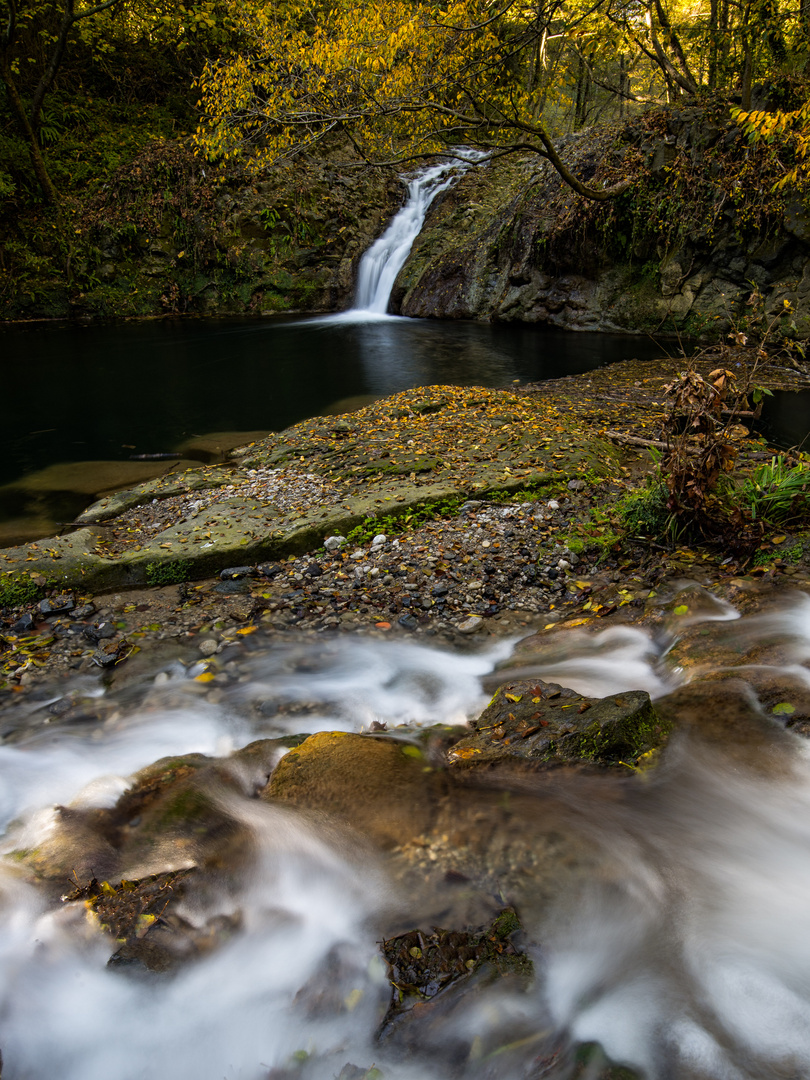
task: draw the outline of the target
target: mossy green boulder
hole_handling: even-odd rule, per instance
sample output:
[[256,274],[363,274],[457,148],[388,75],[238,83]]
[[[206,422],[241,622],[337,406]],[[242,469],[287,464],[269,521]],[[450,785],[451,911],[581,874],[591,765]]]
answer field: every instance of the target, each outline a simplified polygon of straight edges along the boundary
[[662,746],[672,726],[658,716],[647,693],[643,691],[628,691],[599,699],[586,697],[557,684],[535,680],[509,683],[499,688],[486,710],[474,724],[472,734],[454,745],[447,755],[452,766],[463,767],[502,763],[517,758],[544,765],[587,763],[604,766],[635,766],[639,759]]

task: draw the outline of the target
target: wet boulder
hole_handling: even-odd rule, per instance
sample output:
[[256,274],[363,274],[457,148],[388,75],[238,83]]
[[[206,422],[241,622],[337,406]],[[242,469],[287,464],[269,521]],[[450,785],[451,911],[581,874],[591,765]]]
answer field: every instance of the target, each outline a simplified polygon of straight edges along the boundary
[[290,803],[307,811],[328,815],[361,833],[373,844],[389,849],[429,830],[444,787],[442,775],[433,769],[421,749],[413,744],[389,738],[336,732],[322,732],[311,736],[282,759],[261,796],[269,801]]
[[629,691],[602,698],[589,698],[561,685],[536,680],[509,683],[499,688],[484,713],[472,725],[472,733],[448,751],[448,762],[457,767],[491,765],[523,758],[537,765],[549,766],[584,762],[602,766],[633,765],[639,758],[664,744],[672,724],[658,717],[647,692]]

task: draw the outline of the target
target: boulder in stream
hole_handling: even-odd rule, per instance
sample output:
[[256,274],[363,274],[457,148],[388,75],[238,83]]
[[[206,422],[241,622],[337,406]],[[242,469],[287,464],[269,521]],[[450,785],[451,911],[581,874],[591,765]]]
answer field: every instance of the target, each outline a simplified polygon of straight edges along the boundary
[[333,731],[312,735],[282,759],[262,794],[264,799],[290,803],[311,812],[329,815],[361,832],[374,845],[387,848],[406,842],[428,830],[433,818],[436,804],[444,788],[443,777],[431,768],[421,749],[412,743],[388,738]]
[[542,766],[588,763],[605,766],[633,765],[646,754],[663,746],[672,724],[660,719],[645,691],[627,691],[600,699],[587,697],[558,684],[532,680],[509,683],[499,688],[481,717],[472,723],[473,733],[453,746],[448,753],[448,760],[455,767],[490,765],[521,758]]

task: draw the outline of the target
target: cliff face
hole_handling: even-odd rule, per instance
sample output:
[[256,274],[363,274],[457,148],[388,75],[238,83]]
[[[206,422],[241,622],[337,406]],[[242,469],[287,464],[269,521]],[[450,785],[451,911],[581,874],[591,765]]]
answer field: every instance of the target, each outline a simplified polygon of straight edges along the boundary
[[772,195],[768,163],[756,158],[731,123],[696,108],[649,115],[620,132],[586,132],[565,141],[564,155],[583,178],[624,173],[635,180],[630,192],[608,203],[590,203],[570,192],[543,158],[506,158],[470,172],[435,204],[396,285],[392,305],[401,314],[420,317],[519,320],[575,330],[715,334],[736,321],[755,287],[763,294],[767,311],[783,310],[786,299],[794,310],[784,318],[787,333],[810,336],[810,218],[796,194],[782,203]]
[[[772,195],[781,167],[774,148],[751,148],[720,105],[648,112],[620,129],[592,129],[563,140],[561,153],[575,173],[591,184],[631,177],[631,188],[616,199],[596,204],[574,195],[542,157],[512,156],[472,169],[436,201],[393,290],[392,310],[412,317],[525,321],[569,329],[711,336],[738,325],[754,288],[763,293],[766,312],[784,312],[782,329],[793,336],[810,337],[810,215],[800,193]],[[69,226],[18,222],[21,239],[12,244],[0,237],[0,318],[83,318],[193,313],[210,315],[341,310],[351,305],[359,260],[402,202],[404,187],[392,171],[345,165],[346,147],[323,148],[321,158],[276,169],[255,180],[237,174],[215,181],[181,143],[152,143],[96,195],[77,208]]]

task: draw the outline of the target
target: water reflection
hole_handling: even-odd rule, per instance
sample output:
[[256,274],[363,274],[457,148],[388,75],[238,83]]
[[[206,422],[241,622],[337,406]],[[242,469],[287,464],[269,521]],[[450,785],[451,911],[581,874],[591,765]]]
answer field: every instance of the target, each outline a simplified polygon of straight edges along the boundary
[[444,383],[498,386],[515,380],[538,380],[576,373],[632,356],[647,360],[661,354],[658,346],[643,338],[544,331],[540,328],[384,318],[375,322],[290,319],[178,321],[96,326],[35,327],[2,331],[5,395],[16,407],[7,411],[0,440],[0,482],[8,482],[58,461],[125,460],[132,454],[170,451],[187,437],[214,431],[279,430],[309,416],[324,413],[332,402],[356,395],[388,394],[415,386]]
[[663,355],[662,347],[653,341],[624,335],[574,334],[528,326],[498,325],[463,322],[437,322],[390,316],[367,317],[364,313],[348,312],[343,315],[291,324],[286,328],[306,345],[307,334],[319,335],[313,339],[337,361],[351,368],[351,359],[356,357],[369,392],[386,395],[416,386],[436,384],[502,386],[514,381],[538,381],[577,374],[630,357],[646,360]]

